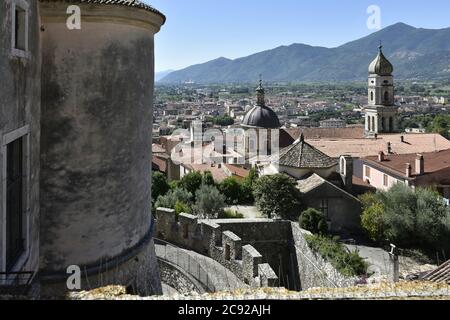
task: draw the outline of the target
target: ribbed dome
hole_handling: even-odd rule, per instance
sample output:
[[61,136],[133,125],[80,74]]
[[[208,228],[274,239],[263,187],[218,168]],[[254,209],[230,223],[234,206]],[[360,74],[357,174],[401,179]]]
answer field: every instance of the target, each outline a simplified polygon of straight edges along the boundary
[[281,128],[280,123],[278,117],[274,111],[268,107],[265,106],[265,91],[262,85],[262,81],[261,79],[259,85],[256,90],[257,96],[257,104],[253,108],[249,110],[245,116],[243,121],[242,126],[247,127],[254,127],[261,128],[270,129]]
[[389,61],[384,55],[382,51],[382,47],[380,46],[379,54],[377,56],[372,62],[369,66],[369,70],[368,70],[370,74],[374,74],[382,76],[388,76],[392,75],[394,69],[393,66]]
[[265,106],[254,106],[246,115],[244,119],[242,124],[243,126],[270,129],[280,128],[280,123],[278,117],[275,112],[271,109]]

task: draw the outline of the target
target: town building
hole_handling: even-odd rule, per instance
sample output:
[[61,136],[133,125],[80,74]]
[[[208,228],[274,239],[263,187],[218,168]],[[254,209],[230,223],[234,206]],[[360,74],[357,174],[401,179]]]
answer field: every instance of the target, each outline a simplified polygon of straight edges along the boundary
[[336,119],[332,118],[334,119],[330,119],[324,120],[319,122],[321,128],[342,128],[346,127],[346,123],[344,120],[340,119]]
[[386,154],[381,151],[378,156],[365,157],[362,160],[364,176],[364,181],[379,190],[387,190],[397,183],[403,183],[412,187],[426,187],[435,188],[446,200],[450,199],[450,149],[437,152],[401,154]]

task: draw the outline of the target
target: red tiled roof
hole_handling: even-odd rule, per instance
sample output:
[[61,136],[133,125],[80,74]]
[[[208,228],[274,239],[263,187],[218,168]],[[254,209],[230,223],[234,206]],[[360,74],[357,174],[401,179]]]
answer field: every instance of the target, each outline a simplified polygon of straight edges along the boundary
[[152,168],[157,170],[161,172],[166,172],[167,167],[166,165],[166,161],[157,157],[158,156],[153,155],[152,158]]
[[248,176],[250,172],[251,171],[244,168],[229,164],[225,164],[226,168],[230,171],[232,175],[244,178]]
[[291,136],[294,140],[298,140],[303,132],[305,139],[322,139],[329,138],[352,139],[364,138],[364,127],[356,127],[334,128],[317,128],[301,127],[296,128],[282,129]]
[[[369,156],[377,156],[380,151],[387,153],[387,147],[388,141],[391,145],[392,154],[410,154],[420,152],[433,152],[450,149],[450,141],[438,134],[431,133],[429,134],[408,134],[382,134],[378,135],[377,139],[373,138],[346,139],[338,138],[307,139],[307,142],[326,154],[332,157],[339,157],[342,155],[350,155],[356,158],[361,158]],[[404,141],[400,141],[403,135]]]
[[[416,171],[415,165],[417,153],[412,154],[390,155],[384,155],[385,160],[381,162],[378,161],[378,157],[372,156],[364,158],[365,162],[371,163],[378,167],[384,167],[397,172],[402,175],[406,175],[406,165],[407,163],[411,164],[412,168],[412,177],[414,177]],[[428,153],[420,153],[424,158],[424,163],[425,175],[450,167],[450,149],[441,151]]]
[[209,171],[212,175],[215,181],[219,183],[229,177],[226,173],[222,166],[220,169],[218,165],[211,166],[210,164],[209,164],[184,164],[182,165],[191,170],[203,173]]

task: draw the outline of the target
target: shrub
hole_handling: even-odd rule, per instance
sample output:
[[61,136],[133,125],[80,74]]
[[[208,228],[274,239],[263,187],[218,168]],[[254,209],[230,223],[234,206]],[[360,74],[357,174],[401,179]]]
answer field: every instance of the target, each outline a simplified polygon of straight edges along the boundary
[[175,209],[177,203],[181,203],[187,206],[190,206],[192,202],[192,194],[183,189],[179,188],[176,189],[172,190],[170,190],[166,195],[162,196],[159,196],[156,202],[155,206],[156,208],[160,207],[172,209]]
[[312,208],[309,208],[301,213],[299,219],[299,223],[300,227],[311,232],[315,234],[326,234],[328,231],[328,227],[325,216],[322,212]]
[[358,252],[351,252],[343,245],[336,240],[336,239],[318,235],[306,235],[305,238],[310,248],[321,255],[326,260],[330,263],[341,273],[346,276],[353,276],[366,275],[368,264],[359,256]]
[[216,187],[207,185],[201,185],[201,187],[197,190],[196,195],[196,199],[194,207],[194,212],[199,216],[203,218],[217,218],[222,211],[225,206],[225,198],[219,191]]
[[225,196],[227,204],[237,204],[242,197],[241,194],[242,192],[241,185],[236,179],[232,177],[228,177],[220,183],[218,187],[221,193]]
[[270,218],[276,218],[291,219],[294,217],[294,213],[300,209],[301,202],[300,201],[300,193],[296,186],[296,181],[284,174],[278,174],[270,176],[262,176],[255,181],[253,185],[253,194],[258,208],[262,213],[264,215]]
[[192,210],[189,205],[180,201],[177,201],[174,208],[176,215],[180,215],[178,214],[183,213],[189,214],[193,211]]

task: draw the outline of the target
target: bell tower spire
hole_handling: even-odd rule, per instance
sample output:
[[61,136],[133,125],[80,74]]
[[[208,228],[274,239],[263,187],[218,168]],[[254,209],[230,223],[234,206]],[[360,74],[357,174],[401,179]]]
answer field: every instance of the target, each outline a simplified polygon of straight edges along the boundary
[[383,54],[383,46],[381,40],[378,47],[379,51],[377,56],[369,66],[368,89],[368,104],[365,108],[365,129],[366,135],[371,136],[380,133],[392,133],[396,131],[397,109],[395,105],[394,94],[393,66]]

